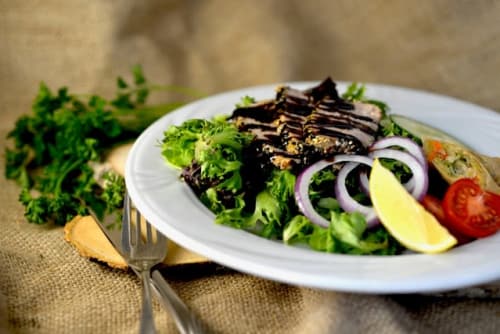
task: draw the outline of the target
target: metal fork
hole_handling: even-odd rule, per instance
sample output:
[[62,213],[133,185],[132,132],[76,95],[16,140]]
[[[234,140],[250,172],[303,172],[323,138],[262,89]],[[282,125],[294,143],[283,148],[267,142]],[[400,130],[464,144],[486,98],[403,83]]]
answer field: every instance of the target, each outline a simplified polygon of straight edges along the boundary
[[[138,273],[142,281],[143,289],[141,318],[140,323],[140,333],[155,333],[156,331],[153,317],[150,280],[152,267],[162,262],[166,256],[167,248],[166,246],[167,242],[165,237],[157,231],[146,221],[142,222],[141,213],[136,209],[135,227],[132,223],[132,204],[128,194],[126,191],[124,201],[124,208],[123,213],[121,242],[123,251],[123,256],[132,269]],[[142,232],[144,228],[146,229],[144,237]]]
[[[168,311],[175,323],[178,329],[180,334],[199,334],[204,332],[204,327],[203,323],[194,312],[192,312],[165,280],[163,276],[157,268],[153,267],[150,280],[153,290],[164,308]],[[130,247],[128,242],[122,243],[122,233],[125,227],[130,228],[132,202],[130,200],[125,190],[124,199],[124,208],[121,216],[122,220],[124,215],[129,224],[122,224],[121,229],[114,229],[117,219],[116,213],[107,214],[100,218],[95,212],[90,209],[91,214],[107,238],[122,256],[127,261],[125,249]],[[137,270],[132,268],[135,273],[140,277],[142,277]],[[136,216],[141,214],[137,210]],[[136,219],[138,222],[142,219]]]

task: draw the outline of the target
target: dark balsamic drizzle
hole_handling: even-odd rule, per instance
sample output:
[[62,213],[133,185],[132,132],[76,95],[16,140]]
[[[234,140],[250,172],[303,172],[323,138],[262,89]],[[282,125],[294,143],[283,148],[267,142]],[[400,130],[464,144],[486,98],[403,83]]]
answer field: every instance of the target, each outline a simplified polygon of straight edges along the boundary
[[306,165],[323,158],[330,158],[334,155],[343,153],[350,154],[365,152],[368,146],[373,143],[381,116],[381,112],[379,108],[373,105],[358,102],[355,104],[342,99],[337,92],[335,82],[328,78],[317,86],[302,91],[285,86],[278,87],[274,100],[263,101],[252,105],[235,109],[230,118],[238,127],[242,131],[247,131],[255,135],[253,148],[256,159],[261,159],[260,163],[264,165],[270,163],[280,168],[291,168],[301,169]]

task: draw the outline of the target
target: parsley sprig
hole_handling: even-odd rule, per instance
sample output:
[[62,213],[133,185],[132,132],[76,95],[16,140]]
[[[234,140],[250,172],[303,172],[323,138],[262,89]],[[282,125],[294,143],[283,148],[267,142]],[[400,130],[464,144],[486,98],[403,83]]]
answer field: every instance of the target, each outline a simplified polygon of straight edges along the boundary
[[108,176],[106,183],[109,187],[104,190],[95,178],[93,164],[101,162],[106,151],[117,144],[135,139],[147,126],[160,117],[184,104],[184,101],[153,105],[146,105],[150,93],[155,90],[179,91],[190,97],[198,97],[199,93],[176,87],[149,85],[139,65],[132,68],[132,79],[130,83],[121,77],[117,78],[117,92],[113,100],[97,95],[86,96],[71,94],[67,88],[63,87],[54,92],[42,81],[34,101],[31,114],[22,116],[17,121],[13,130],[8,133],[8,137],[14,141],[12,147],[7,147],[5,153],[5,177],[17,181],[21,188],[19,200],[25,206],[25,216],[29,222],[40,224],[50,222],[63,225],[76,215],[87,214],[89,206],[98,216],[120,204],[124,187],[123,180],[116,176]]

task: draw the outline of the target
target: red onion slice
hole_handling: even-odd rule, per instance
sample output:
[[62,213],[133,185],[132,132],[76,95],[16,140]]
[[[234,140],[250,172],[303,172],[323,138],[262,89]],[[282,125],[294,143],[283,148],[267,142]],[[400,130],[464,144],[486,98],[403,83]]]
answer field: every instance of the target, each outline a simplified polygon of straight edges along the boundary
[[329,221],[316,212],[309,197],[309,185],[312,178],[315,174],[325,168],[334,164],[334,160],[321,160],[306,168],[297,178],[294,190],[295,198],[298,206],[301,212],[313,223],[323,227],[328,227],[330,223]]
[[414,198],[421,201],[427,192],[428,188],[428,180],[427,169],[412,155],[408,153],[398,150],[392,149],[379,149],[369,153],[370,158],[387,158],[392,159],[403,162],[405,164],[409,167],[413,175],[412,179],[407,183],[413,188],[410,192]]
[[325,168],[334,164],[342,162],[352,162],[363,163],[371,166],[373,161],[372,159],[366,156],[354,155],[347,155],[343,154],[335,156],[332,160],[321,160],[306,168],[298,177],[295,186],[295,198],[300,211],[313,223],[323,227],[328,227],[331,221],[329,221],[316,212],[309,197],[309,185],[312,178],[316,173]]
[[359,174],[359,182],[361,191],[368,196],[370,196],[369,186],[369,182],[368,175],[366,171],[361,171]]
[[375,142],[370,146],[369,151],[373,151],[381,149],[386,149],[391,147],[396,146],[400,147],[404,149],[413,156],[427,169],[427,161],[424,153],[422,147],[412,140],[408,138],[399,136],[389,136],[391,137],[386,137],[379,140]]
[[335,156],[333,160],[335,162],[333,163],[348,162],[356,162],[364,164],[370,166],[372,166],[373,162],[373,159],[367,156],[363,155],[354,155],[344,154],[340,154]]
[[[410,139],[405,137],[397,136],[392,136],[383,138],[377,141],[370,146],[369,151],[372,152],[377,150],[386,149],[392,147],[397,146],[402,148],[417,159],[420,164],[424,167],[424,171],[427,172],[428,168],[428,163],[425,157],[423,150],[417,143]],[[360,185],[363,192],[369,196],[368,176],[367,173],[362,172],[359,177]],[[412,176],[403,186],[411,193],[414,191],[415,183],[415,178]]]
[[[365,206],[358,202],[350,195],[346,186],[346,180],[349,173],[360,164],[357,162],[349,162],[340,170],[335,181],[335,191],[336,197],[340,205],[344,211],[349,212],[358,212],[362,213],[365,217],[368,229],[378,224],[378,218],[375,211],[373,207],[369,206]],[[370,162],[366,164],[371,166],[373,162],[370,158]]]
[[[412,177],[405,185],[409,192],[419,201],[423,199],[428,189],[427,163],[423,154],[420,159],[411,154],[400,150],[392,149],[376,149],[370,152],[368,156],[339,154],[330,160],[321,160],[305,169],[298,177],[295,186],[295,198],[300,211],[313,223],[323,227],[328,227],[330,222],[319,214],[314,208],[309,197],[309,185],[312,178],[316,173],[325,168],[334,164],[342,162],[348,163],[340,170],[335,182],[335,194],[338,201],[343,210],[347,212],[359,212],[365,215],[368,228],[375,226],[378,222],[378,218],[373,208],[361,204],[352,198],[348,192],[346,186],[346,179],[348,174],[357,166],[361,163],[366,165],[371,166],[374,158],[388,158],[400,161],[409,167],[413,175]],[[365,173],[366,180],[360,180],[362,186],[368,190],[368,180]],[[393,146],[402,146],[394,143],[400,143],[401,138],[397,137],[398,140],[388,141]],[[426,164],[421,164],[422,160]],[[362,173],[360,178],[363,178]]]

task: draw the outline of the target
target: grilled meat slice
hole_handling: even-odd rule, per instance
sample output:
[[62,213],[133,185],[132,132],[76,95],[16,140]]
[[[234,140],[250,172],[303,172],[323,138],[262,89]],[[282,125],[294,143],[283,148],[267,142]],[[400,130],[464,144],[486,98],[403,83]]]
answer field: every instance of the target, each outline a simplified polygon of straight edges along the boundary
[[236,125],[240,131],[247,131],[255,135],[256,140],[263,141],[273,141],[277,139],[277,123],[276,121],[279,116],[276,110],[276,104],[274,100],[264,101],[258,102],[249,106],[241,107],[234,110],[230,118]]
[[303,91],[286,86],[277,87],[276,99],[260,102],[249,106],[235,109],[231,118],[241,131],[248,131],[255,135],[255,155],[260,161],[262,167],[268,162],[281,169],[301,168],[320,159],[343,153],[351,154],[363,152],[374,142],[382,114],[381,110],[375,105],[359,102],[350,102],[342,99],[338,94],[335,83],[328,77],[319,85]]
[[229,120],[233,121],[240,131],[247,131],[255,136],[254,141],[251,146],[247,149],[246,156],[254,157],[254,160],[261,169],[266,169],[270,165],[281,166],[286,169],[287,159],[280,160],[280,156],[284,151],[282,148],[282,139],[278,131],[278,126],[280,114],[278,113],[275,99],[267,101],[263,101],[247,106],[235,109]]
[[313,101],[318,102],[323,100],[328,99],[336,101],[341,99],[336,88],[336,83],[329,77],[328,77],[320,83],[320,84],[309,89],[304,90],[304,94],[311,97]]
[[321,155],[326,156],[343,153],[362,153],[374,142],[382,114],[379,108],[374,105],[360,102],[346,103],[343,100],[340,104],[335,101],[323,101],[309,116],[304,125],[305,143],[311,145],[320,151]]
[[277,122],[278,125],[277,130],[278,134],[282,140],[283,147],[285,151],[294,156],[299,156],[302,154],[304,146],[303,140],[304,136],[303,129],[303,125],[306,121],[308,116],[312,112],[314,105],[310,98],[302,92],[288,87],[282,87],[277,94],[277,104],[279,112],[279,116]]

